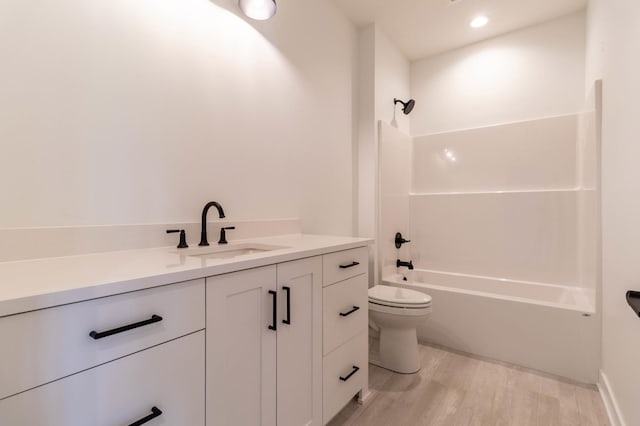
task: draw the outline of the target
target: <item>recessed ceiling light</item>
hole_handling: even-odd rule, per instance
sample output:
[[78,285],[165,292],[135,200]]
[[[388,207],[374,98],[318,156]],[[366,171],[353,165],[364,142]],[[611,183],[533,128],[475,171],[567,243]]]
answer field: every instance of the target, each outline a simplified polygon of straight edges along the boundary
[[479,28],[484,26],[490,21],[487,17],[483,15],[479,15],[474,18],[470,23],[470,27],[475,28]]

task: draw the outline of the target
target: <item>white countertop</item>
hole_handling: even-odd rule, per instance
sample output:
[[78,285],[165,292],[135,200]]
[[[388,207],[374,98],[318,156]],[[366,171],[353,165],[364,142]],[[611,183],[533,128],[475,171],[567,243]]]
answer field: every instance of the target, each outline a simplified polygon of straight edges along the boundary
[[[373,239],[295,234],[234,241],[230,242],[225,248],[230,249],[237,245],[258,244],[281,246],[285,248],[240,256],[228,259],[201,258],[187,255],[196,251],[197,246],[181,250],[171,247],[107,252],[82,255],[7,262],[0,263],[0,317],[70,303],[184,281],[313,256],[369,245]],[[210,248],[215,249],[218,245],[213,243]]]

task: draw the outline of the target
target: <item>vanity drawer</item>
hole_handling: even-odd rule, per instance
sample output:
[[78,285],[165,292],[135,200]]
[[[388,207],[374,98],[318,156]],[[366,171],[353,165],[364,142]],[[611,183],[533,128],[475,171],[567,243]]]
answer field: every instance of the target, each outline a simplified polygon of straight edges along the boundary
[[363,332],[325,357],[323,363],[323,424],[325,424],[339,412],[352,398],[358,392],[364,389],[367,381],[368,369],[367,333]]
[[357,334],[368,329],[368,282],[366,273],[323,288],[323,354],[327,354]]
[[20,426],[47,425],[52,426],[103,426],[128,425],[152,414],[152,406],[163,412],[148,425],[204,425],[204,376],[205,364],[204,331],[195,333],[65,378],[0,401],[0,417],[3,425]]
[[359,248],[332,253],[323,256],[323,285],[328,285],[368,272],[368,247]]
[[[205,294],[204,279],[196,280],[96,299],[0,318],[0,350],[2,361],[0,365],[0,399],[71,374],[205,328]],[[116,329],[120,332],[104,337],[99,334],[90,337],[92,330],[100,333]],[[133,326],[128,330],[121,330],[125,326]]]

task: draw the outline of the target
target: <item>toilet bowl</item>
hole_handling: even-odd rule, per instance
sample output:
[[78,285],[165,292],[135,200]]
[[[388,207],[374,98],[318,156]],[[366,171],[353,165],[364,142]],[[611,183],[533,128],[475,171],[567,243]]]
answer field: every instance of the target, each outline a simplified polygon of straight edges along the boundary
[[416,327],[426,322],[431,312],[431,297],[426,294],[413,290],[383,285],[377,285],[369,289],[369,299],[368,303],[370,319],[380,331],[380,341],[379,358],[371,358],[370,363],[400,373],[414,373],[420,370],[420,365],[417,342]]

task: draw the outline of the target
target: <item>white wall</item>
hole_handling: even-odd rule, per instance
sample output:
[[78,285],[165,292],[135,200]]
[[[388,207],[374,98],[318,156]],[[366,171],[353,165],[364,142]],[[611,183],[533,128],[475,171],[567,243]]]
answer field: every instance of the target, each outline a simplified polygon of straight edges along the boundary
[[605,10],[606,2],[600,1],[589,0],[586,16],[586,48],[585,81],[587,94],[591,91],[594,81],[602,79],[604,70],[605,34]]
[[377,190],[376,182],[377,176],[377,142],[375,87],[375,56],[376,34],[375,26],[371,25],[360,30],[358,36],[358,120],[358,139],[356,156],[358,160],[357,179],[358,212],[357,219],[357,236],[375,237],[376,222]]
[[410,97],[411,92],[410,83],[410,64],[408,60],[385,34],[376,25],[375,66],[375,103],[376,119],[390,124],[406,134],[410,134],[410,125],[409,116],[402,113],[400,104],[395,105],[393,101],[395,97],[406,102]]
[[[383,32],[374,24],[359,30],[358,49],[358,106],[358,144],[357,180],[358,196],[357,231],[359,236],[368,237],[377,237],[379,221],[378,186],[379,136],[379,122],[390,123],[408,134],[409,128],[409,118],[400,112],[394,113],[393,97],[408,99],[410,91],[410,66],[408,61]],[[370,278],[374,284],[377,280],[377,245],[370,251]]]
[[588,49],[592,54],[588,66],[592,78],[603,76],[602,156],[602,221],[603,279],[602,283],[603,301],[603,360],[602,369],[605,395],[618,415],[621,423],[631,426],[640,424],[640,407],[637,402],[640,391],[640,319],[634,314],[625,301],[626,290],[640,290],[640,262],[638,258],[640,251],[640,172],[637,161],[640,156],[640,145],[637,138],[640,133],[640,105],[637,100],[640,96],[640,60],[637,51],[640,29],[638,18],[640,14],[640,3],[628,0],[590,0],[590,5],[588,41],[593,44]]
[[154,0],[126,1],[66,0],[36,1],[6,0],[0,3],[0,50],[3,58],[0,85],[0,139],[3,153],[0,157],[0,190],[3,207],[0,211],[0,228],[43,226],[196,221],[206,200],[221,201],[231,219],[301,217],[304,232],[352,234],[352,101],[356,40],[356,30],[329,1],[280,1],[277,17],[264,23],[249,22],[236,15],[237,3],[232,0]]
[[580,111],[584,103],[585,43],[585,13],[579,13],[501,36],[449,52],[415,62],[411,67],[411,85],[412,95],[416,100],[416,106],[411,116],[411,134],[416,136],[550,116],[570,114]]
[[378,162],[378,121],[393,124],[405,133],[409,133],[409,117],[399,112],[394,115],[394,97],[408,99],[410,92],[410,69],[409,62],[382,31],[375,25],[370,25],[359,30],[358,51],[359,112],[358,165],[358,218],[358,231],[360,236],[375,237],[376,229]]

